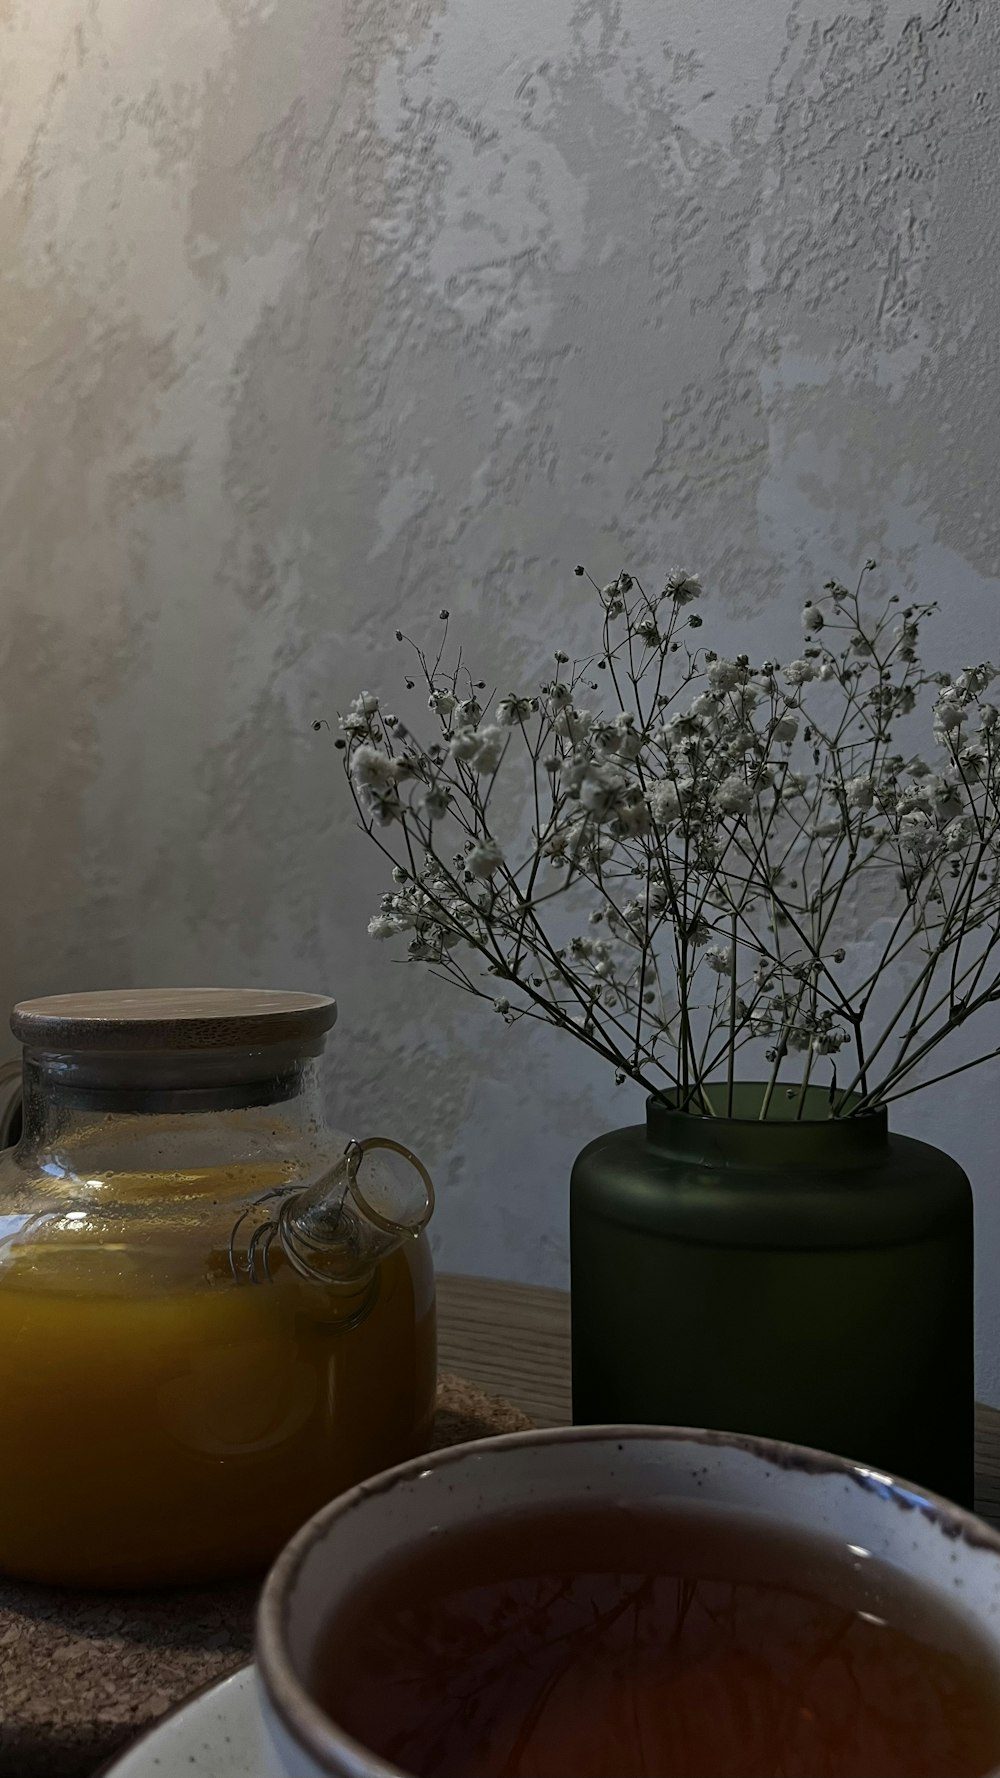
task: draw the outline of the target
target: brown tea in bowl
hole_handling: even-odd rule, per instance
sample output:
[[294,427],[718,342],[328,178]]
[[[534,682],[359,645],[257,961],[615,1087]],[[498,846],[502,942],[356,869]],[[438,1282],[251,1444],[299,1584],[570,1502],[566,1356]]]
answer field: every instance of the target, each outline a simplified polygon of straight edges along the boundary
[[340,1604],[316,1646],[309,1690],[331,1720],[387,1763],[416,1778],[970,1778],[1000,1769],[1000,1670],[995,1653],[959,1607],[857,1546],[799,1530],[782,1531],[731,1509],[605,1503],[514,1512],[427,1536],[419,1546],[384,1562]]

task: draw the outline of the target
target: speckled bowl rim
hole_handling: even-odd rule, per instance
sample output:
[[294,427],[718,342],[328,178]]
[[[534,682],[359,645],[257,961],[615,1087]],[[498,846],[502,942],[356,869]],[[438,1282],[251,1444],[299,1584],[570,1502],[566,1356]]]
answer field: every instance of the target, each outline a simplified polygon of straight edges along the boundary
[[388,1764],[332,1721],[299,1681],[286,1650],[286,1632],[291,1594],[301,1569],[315,1545],[333,1522],[346,1516],[363,1503],[413,1479],[481,1454],[531,1446],[638,1442],[734,1449],[773,1466],[810,1475],[840,1475],[902,1510],[917,1511],[949,1537],[1000,1557],[1000,1534],[973,1513],[937,1495],[879,1469],[810,1448],[757,1436],[694,1428],[620,1424],[545,1428],[499,1435],[445,1448],[385,1471],[329,1502],[297,1531],[270,1568],[259,1600],[255,1628],[255,1658],[259,1679],[269,1703],[286,1732],[332,1778],[351,1773],[351,1778],[407,1778],[398,1767]]

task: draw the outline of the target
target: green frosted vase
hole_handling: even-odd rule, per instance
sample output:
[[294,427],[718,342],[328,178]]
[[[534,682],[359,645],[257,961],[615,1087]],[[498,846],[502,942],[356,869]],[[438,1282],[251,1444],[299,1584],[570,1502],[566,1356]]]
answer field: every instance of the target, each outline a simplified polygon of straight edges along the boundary
[[762,1434],[836,1452],[971,1505],[973,1483],[973,1211],[969,1181],[954,1160],[927,1144],[889,1132],[885,1111],[835,1120],[825,1116],[826,1092],[810,1088],[799,1120],[798,1100],[774,1102],[767,1122],[757,1118],[763,1088],[748,1083],[736,1088],[732,1118],[680,1112],[664,1097],[648,1100],[646,1125],[614,1130],[586,1146],[572,1170],[571,1211],[573,1406],[576,1423],[628,1422],[685,1425]]

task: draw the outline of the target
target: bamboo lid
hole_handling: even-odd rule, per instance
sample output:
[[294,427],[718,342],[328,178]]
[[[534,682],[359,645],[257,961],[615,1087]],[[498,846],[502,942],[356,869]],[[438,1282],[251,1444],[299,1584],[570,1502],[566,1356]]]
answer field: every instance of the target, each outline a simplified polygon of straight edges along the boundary
[[30,1049],[48,1051],[204,1051],[265,1048],[271,1045],[314,1042],[332,1027],[337,1015],[336,1001],[323,995],[249,989],[192,988],[188,989],[129,989],[55,996],[19,1002],[11,1017],[11,1029],[18,1040]]

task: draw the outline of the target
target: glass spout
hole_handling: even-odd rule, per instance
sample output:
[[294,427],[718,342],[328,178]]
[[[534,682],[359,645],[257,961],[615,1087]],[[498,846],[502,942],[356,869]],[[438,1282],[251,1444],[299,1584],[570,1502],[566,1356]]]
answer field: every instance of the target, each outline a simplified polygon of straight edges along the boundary
[[[423,1164],[407,1149],[388,1138],[376,1137],[359,1141],[352,1139],[337,1163],[312,1186],[284,1201],[279,1212],[277,1232],[282,1248],[291,1264],[303,1275],[335,1284],[356,1284],[368,1279],[381,1259],[423,1231],[434,1209],[433,1185]],[[381,1158],[386,1151],[404,1160],[406,1168],[393,1167]]]
[[[428,1172],[410,1150],[386,1137],[374,1137],[363,1140],[350,1139],[335,1164],[306,1188],[280,1188],[266,1194],[239,1219],[230,1241],[230,1265],[238,1282],[271,1282],[278,1254],[303,1278],[320,1284],[342,1298],[346,1320],[351,1326],[369,1312],[378,1294],[379,1263],[426,1227],[434,1208],[434,1188]],[[394,1156],[406,1166],[394,1165],[385,1157]]]

